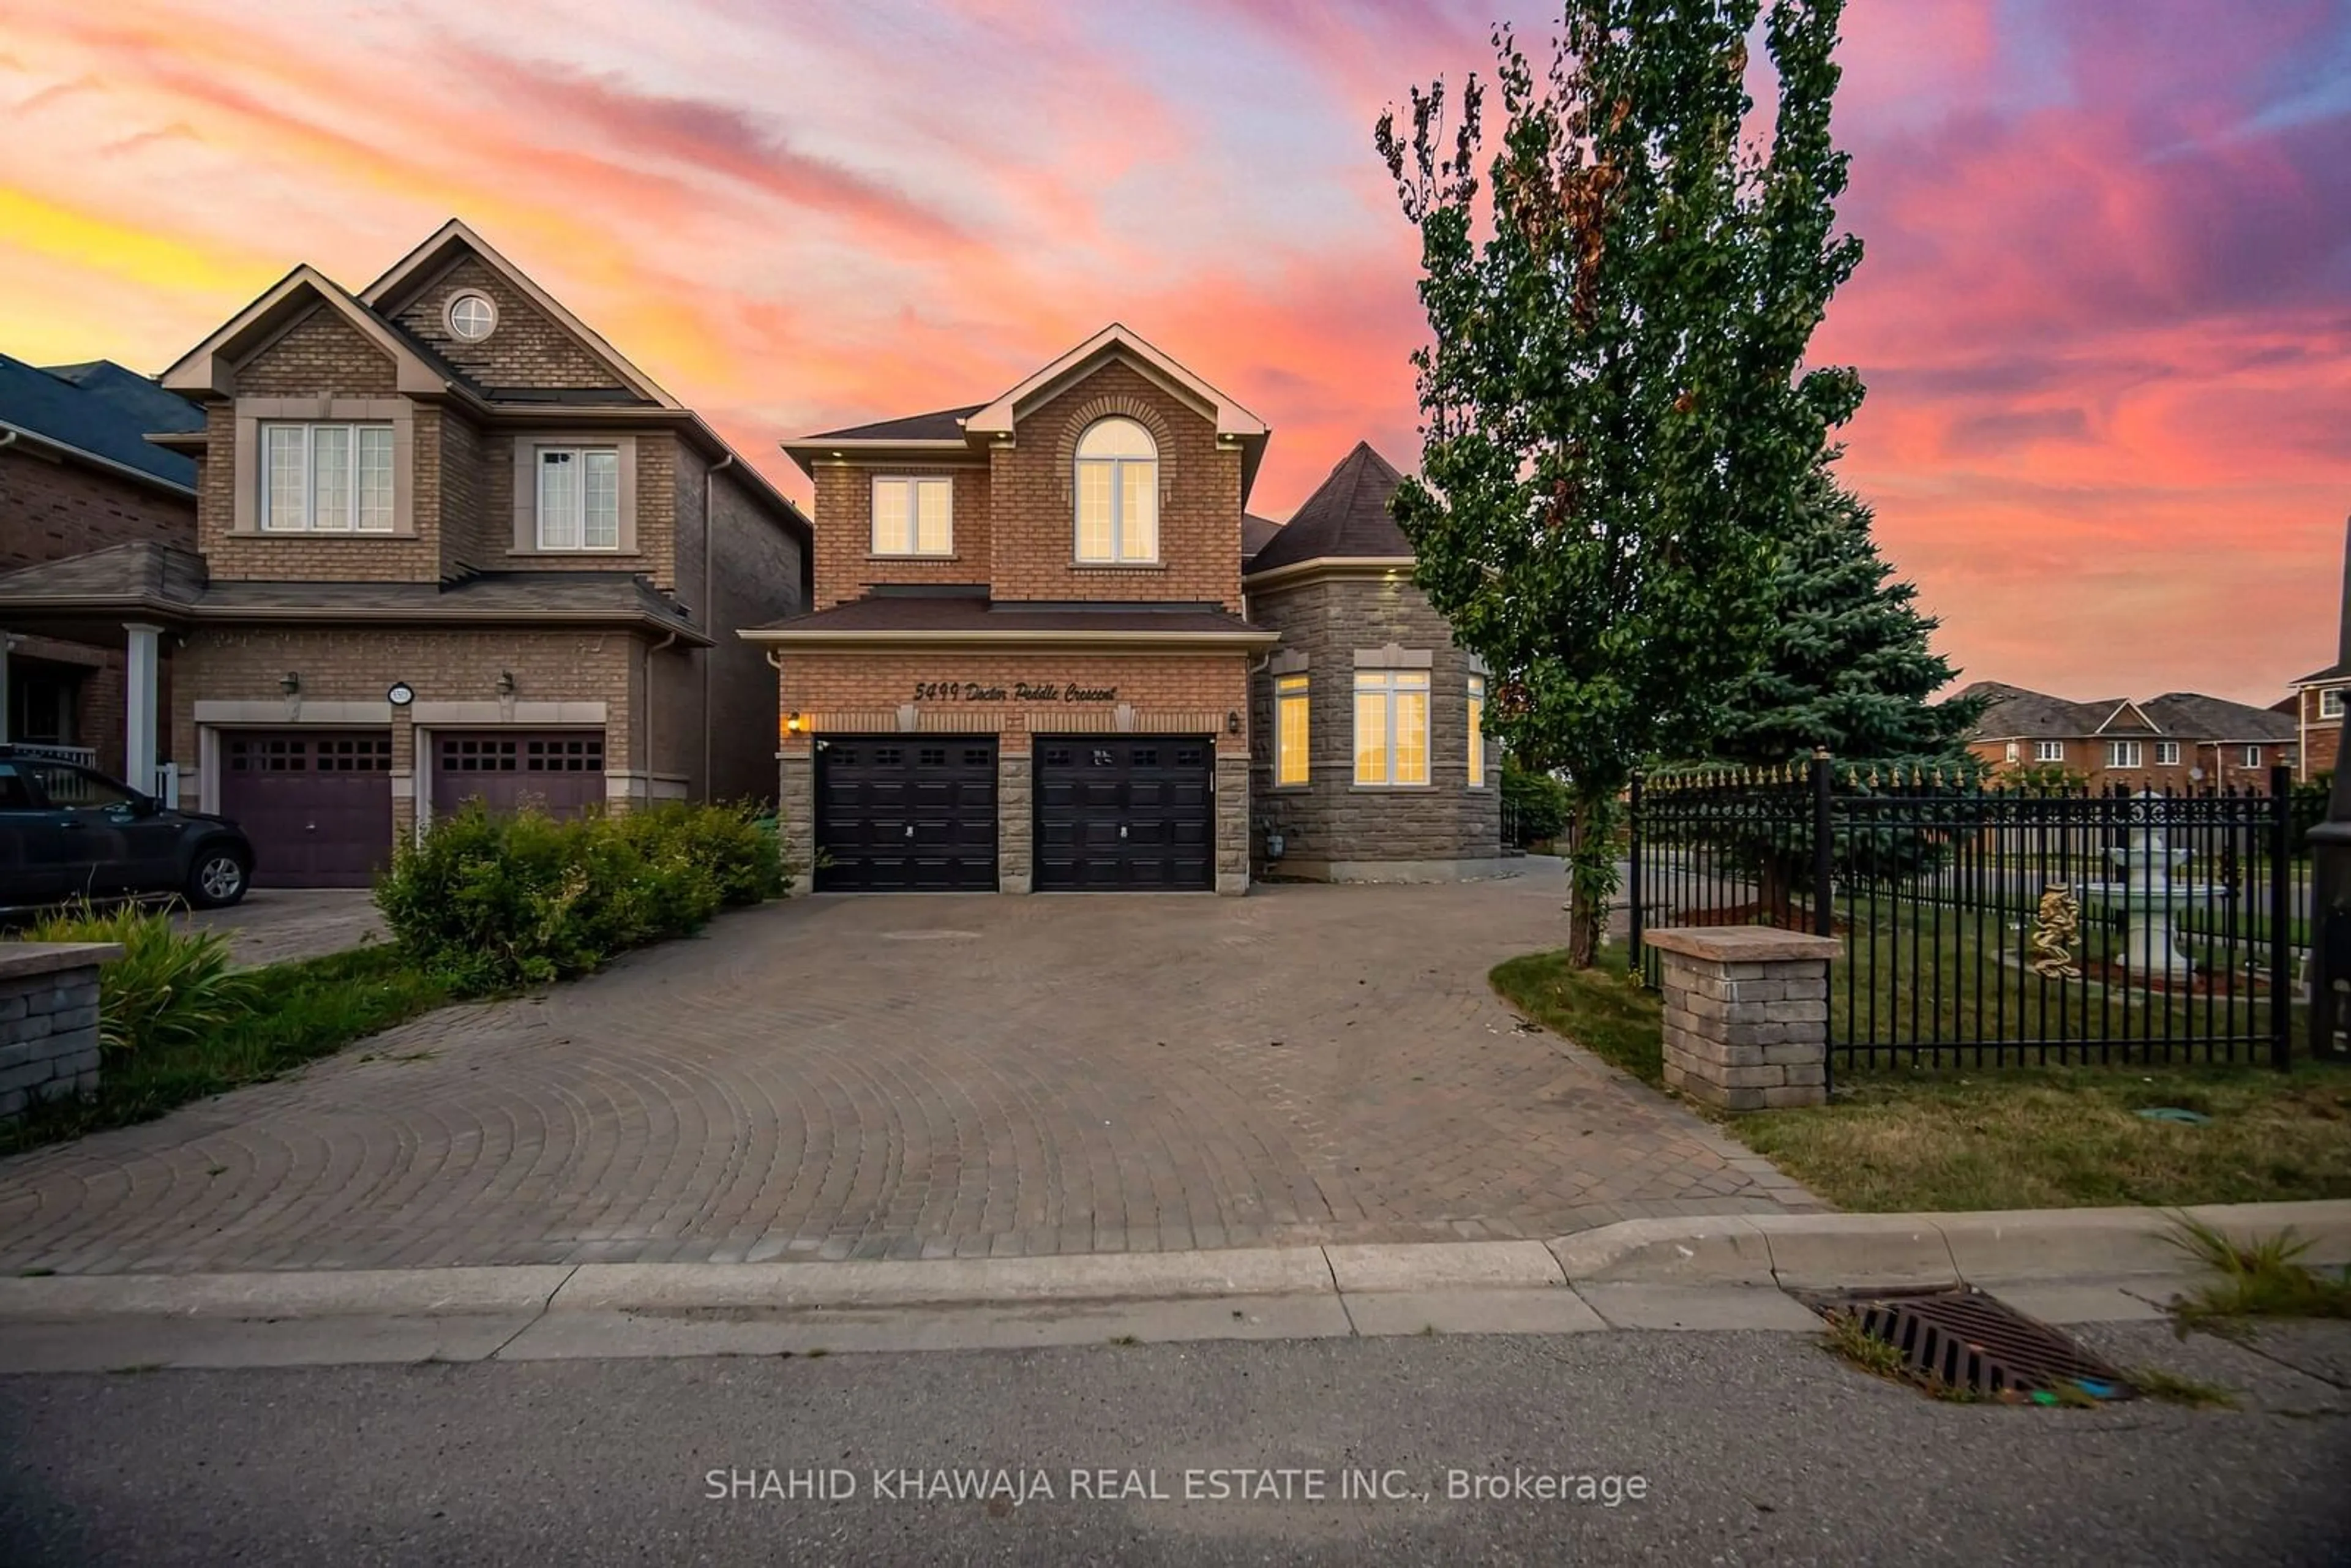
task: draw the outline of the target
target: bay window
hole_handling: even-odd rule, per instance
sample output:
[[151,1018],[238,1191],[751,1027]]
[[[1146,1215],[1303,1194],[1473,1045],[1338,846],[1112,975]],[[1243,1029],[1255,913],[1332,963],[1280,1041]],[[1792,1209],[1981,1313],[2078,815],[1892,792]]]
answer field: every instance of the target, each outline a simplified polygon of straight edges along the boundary
[[1309,743],[1310,727],[1308,676],[1301,674],[1292,674],[1275,677],[1275,786],[1303,786],[1310,781]]
[[1363,787],[1426,786],[1429,782],[1428,727],[1429,673],[1426,670],[1358,670],[1355,678],[1354,730],[1354,784]]

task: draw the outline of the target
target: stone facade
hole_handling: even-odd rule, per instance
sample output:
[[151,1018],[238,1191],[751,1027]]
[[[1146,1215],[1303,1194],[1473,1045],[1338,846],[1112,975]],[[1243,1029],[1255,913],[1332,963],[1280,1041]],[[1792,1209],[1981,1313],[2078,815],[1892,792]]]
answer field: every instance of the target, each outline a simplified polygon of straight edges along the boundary
[[[1258,874],[1270,877],[1350,881],[1453,880],[1505,873],[1499,820],[1500,747],[1482,736],[1483,782],[1471,781],[1468,684],[1481,670],[1402,569],[1354,570],[1334,568],[1296,575],[1249,592],[1249,619],[1281,633],[1280,648],[1251,677],[1252,788],[1256,795],[1251,850]],[[1397,656],[1430,674],[1430,782],[1424,787],[1365,787],[1354,781],[1354,683],[1357,667],[1374,668]],[[1279,786],[1275,777],[1275,689],[1281,674],[1304,674],[1309,687],[1309,779],[1304,785]],[[1279,833],[1283,844],[1279,861],[1268,858],[1269,836]]]
[[21,1113],[29,1104],[69,1097],[95,1096],[99,1085],[99,968],[103,962],[121,956],[121,946],[109,944],[46,944],[0,943],[0,1121]]
[[1667,928],[1644,933],[1644,943],[1662,955],[1664,1081],[1668,1088],[1719,1109],[1740,1112],[1826,1103],[1827,963],[1843,953],[1837,940],[1760,926]]

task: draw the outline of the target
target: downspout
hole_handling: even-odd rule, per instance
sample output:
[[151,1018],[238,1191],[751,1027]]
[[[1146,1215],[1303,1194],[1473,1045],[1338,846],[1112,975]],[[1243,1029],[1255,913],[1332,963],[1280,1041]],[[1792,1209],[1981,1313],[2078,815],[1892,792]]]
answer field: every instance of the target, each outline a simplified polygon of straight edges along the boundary
[[[705,468],[702,543],[705,563],[702,593],[706,624],[714,638],[718,634],[715,606],[715,556],[713,546],[715,476],[735,465],[737,456],[730,448],[719,462]],[[702,655],[702,753],[701,778],[706,800],[714,797],[712,772],[713,740],[712,708],[716,643]]]
[[[12,648],[7,633],[0,630],[0,744],[9,739],[9,672],[5,666]],[[20,432],[13,427],[0,434],[0,451],[12,446],[19,440]]]
[[647,647],[644,663],[643,726],[644,754],[643,770],[647,784],[646,803],[649,810],[655,801],[654,789],[655,781],[654,716],[657,706],[654,695],[653,659],[656,654],[666,651],[678,642],[679,633],[674,629],[662,643]]

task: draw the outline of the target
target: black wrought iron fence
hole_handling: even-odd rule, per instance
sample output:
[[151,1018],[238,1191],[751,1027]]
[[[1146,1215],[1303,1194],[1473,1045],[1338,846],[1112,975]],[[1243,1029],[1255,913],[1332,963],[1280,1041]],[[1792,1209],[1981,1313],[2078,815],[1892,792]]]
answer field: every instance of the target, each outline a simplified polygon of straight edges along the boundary
[[1669,925],[1770,924],[1838,936],[1846,951],[1831,976],[1831,1061],[1851,1068],[1902,1061],[1978,1064],[2264,1060],[2283,1067],[2305,983],[2313,925],[2309,857],[2294,827],[2285,769],[2273,771],[2271,790],[2124,791],[1983,782],[1928,772],[1863,775],[1823,759],[1787,770],[1696,769],[1649,777],[1634,787],[1629,885],[1633,947],[1645,978],[1656,985],[1658,961],[1642,934]]

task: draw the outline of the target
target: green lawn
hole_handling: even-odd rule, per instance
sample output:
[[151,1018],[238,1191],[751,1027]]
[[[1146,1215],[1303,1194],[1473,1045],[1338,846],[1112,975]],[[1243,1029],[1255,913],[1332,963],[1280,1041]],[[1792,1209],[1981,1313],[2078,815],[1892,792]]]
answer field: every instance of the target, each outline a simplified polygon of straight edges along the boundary
[[[2351,1069],[2304,1062],[2286,1074],[2256,1066],[1892,1068],[1836,1073],[1838,1090],[1830,1106],[1725,1117],[1730,1131],[1839,1207],[1871,1212],[2351,1197]],[[1559,953],[1536,953],[1504,962],[1490,976],[1497,993],[1524,1014],[1654,1084],[1661,1082],[1660,1000],[1623,977],[1624,947],[1607,949],[1614,968],[1573,972]],[[2172,1105],[2211,1117],[2200,1126],[2145,1119],[2137,1110]]]
[[308,960],[276,965],[254,971],[251,1013],[204,1039],[133,1055],[110,1054],[101,1066],[101,1089],[95,1100],[39,1104],[13,1124],[0,1125],[0,1155],[154,1118],[182,1104],[271,1078],[447,1002],[447,988],[407,967],[393,946],[372,946]]

